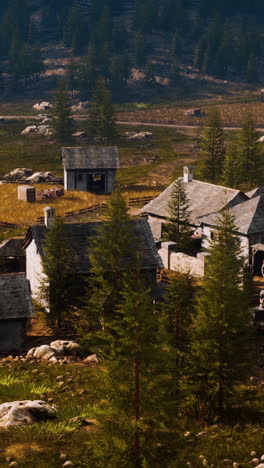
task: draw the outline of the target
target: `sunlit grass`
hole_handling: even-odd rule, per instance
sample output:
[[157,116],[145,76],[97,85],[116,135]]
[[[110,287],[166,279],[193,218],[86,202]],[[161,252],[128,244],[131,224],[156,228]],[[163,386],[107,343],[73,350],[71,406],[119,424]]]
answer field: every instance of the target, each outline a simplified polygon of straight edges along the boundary
[[[33,225],[37,223],[37,218],[43,216],[43,208],[47,206],[55,207],[57,216],[63,216],[68,212],[83,209],[95,205],[110,201],[110,196],[93,194],[88,192],[65,192],[64,196],[56,199],[40,200],[33,203],[29,203],[17,200],[17,185],[13,184],[4,184],[0,186],[0,221],[12,223],[25,226]],[[138,197],[151,196],[155,197],[157,195],[157,191],[153,190],[153,191],[140,192],[130,191],[124,194],[126,198],[134,198]],[[39,191],[51,187],[44,184],[40,184],[36,186],[36,190]]]

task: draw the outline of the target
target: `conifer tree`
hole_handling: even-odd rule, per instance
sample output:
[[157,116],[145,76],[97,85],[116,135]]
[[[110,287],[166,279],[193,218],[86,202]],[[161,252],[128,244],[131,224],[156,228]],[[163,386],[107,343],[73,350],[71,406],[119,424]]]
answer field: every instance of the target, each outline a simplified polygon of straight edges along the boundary
[[223,168],[222,182],[224,186],[232,188],[236,188],[239,184],[240,180],[240,163],[238,151],[237,144],[233,143],[227,147],[227,151],[225,157]]
[[[90,244],[90,249],[91,277],[88,282],[87,289],[87,303],[83,315],[83,319],[86,329],[90,330],[99,331],[99,336],[107,330],[109,322],[116,313],[116,309],[120,301],[120,293],[124,285],[125,271],[132,270],[135,260],[135,240],[126,202],[120,191],[117,189],[112,196],[105,215],[105,221],[97,230],[95,235]],[[96,342],[98,337],[93,333],[92,339]]]
[[190,357],[192,371],[189,390],[192,396],[190,400],[198,413],[204,417],[213,417],[217,415],[221,416],[230,404],[234,395],[236,384],[246,378],[250,370],[250,314],[242,284],[244,259],[241,255],[240,240],[235,234],[238,230],[233,215],[226,209],[218,218],[218,234],[209,249],[210,255],[207,259],[207,265],[202,289],[197,301],[197,314],[194,318]]
[[151,87],[155,86],[156,82],[156,79],[153,67],[152,61],[150,60],[149,60],[146,66],[145,72],[144,83],[146,87]]
[[103,347],[101,354],[104,358],[104,366],[106,370],[104,374],[103,397],[106,402],[104,409],[98,416],[102,432],[102,438],[96,446],[96,454],[100,453],[100,461],[110,467],[120,468],[124,466],[140,468],[152,462],[154,466],[158,466],[161,459],[165,467],[175,452],[175,436],[176,419],[178,402],[174,395],[175,375],[172,371],[173,365],[169,348],[164,341],[163,327],[153,309],[153,305],[149,291],[146,287],[138,265],[134,271],[129,272],[121,294],[121,301],[116,315],[108,324],[109,329],[107,353]]
[[192,242],[191,236],[192,234],[192,230],[190,226],[191,222],[190,218],[191,216],[190,210],[189,203],[182,178],[177,178],[174,182],[171,195],[168,206],[168,215],[167,219],[168,223],[166,226],[166,236],[167,240],[172,241],[177,243],[178,250],[183,252],[187,251],[191,248]]
[[200,169],[202,177],[212,183],[216,183],[220,180],[222,173],[223,164],[226,150],[225,145],[225,139],[221,120],[219,112],[215,107],[209,112],[206,127],[203,132],[201,145],[203,158]]
[[178,391],[180,380],[184,373],[186,366],[186,359],[185,355],[188,349],[190,343],[190,339],[192,318],[194,311],[194,298],[195,290],[192,277],[187,273],[177,273],[177,276],[171,278],[169,285],[166,291],[165,301],[161,311],[164,324],[167,330],[167,335],[169,344],[175,351],[175,374],[176,384],[174,389]]
[[239,159],[240,165],[240,182],[250,184],[256,183],[259,179],[259,171],[261,154],[260,145],[258,141],[259,137],[255,127],[253,116],[250,114],[246,114],[243,118],[241,125],[242,129],[239,133],[237,142],[238,144]]
[[66,69],[66,81],[67,87],[70,91],[71,89],[72,98],[74,94],[74,90],[78,87],[77,83],[78,79],[77,80],[78,73],[76,65],[73,57],[71,57]]
[[146,43],[144,37],[141,33],[137,33],[135,37],[135,60],[136,64],[140,70],[146,63],[147,54],[146,49]]
[[71,107],[67,89],[64,81],[59,81],[58,84],[55,96],[55,99],[53,111],[53,124],[54,134],[56,139],[60,143],[70,142],[72,138],[73,127],[73,123],[71,115]]
[[112,143],[117,133],[115,120],[114,109],[112,102],[112,98],[111,93],[105,86],[104,82],[100,79],[97,83],[97,85],[93,93],[92,100],[92,107],[90,113],[90,122],[89,120],[90,133],[92,137],[97,139],[99,142],[108,144]]
[[180,74],[179,76],[179,70],[178,65],[175,59],[174,59],[171,65],[169,76],[170,80],[170,82],[173,86],[174,85],[179,81]]
[[42,266],[44,278],[41,282],[39,292],[39,298],[42,304],[48,307],[49,311],[47,315],[47,320],[49,324],[53,329],[60,328],[65,324],[70,323],[71,319],[70,314],[73,304],[73,280],[74,268],[73,263],[74,257],[74,253],[71,242],[67,234],[64,224],[61,220],[56,219],[51,227],[47,231],[44,248],[44,254],[42,258]]

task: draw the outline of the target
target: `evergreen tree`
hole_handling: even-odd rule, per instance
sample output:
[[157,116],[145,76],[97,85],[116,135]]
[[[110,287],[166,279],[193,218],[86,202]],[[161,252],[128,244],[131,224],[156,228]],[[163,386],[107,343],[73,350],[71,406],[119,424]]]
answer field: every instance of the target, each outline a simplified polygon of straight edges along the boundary
[[51,227],[47,231],[44,248],[44,254],[42,258],[42,265],[44,278],[41,282],[39,292],[39,298],[42,304],[48,306],[49,312],[47,316],[48,323],[52,326],[53,329],[60,328],[64,325],[70,322],[71,318],[70,313],[73,305],[73,283],[74,265],[73,267],[74,253],[71,243],[64,225],[61,220],[56,219]]
[[67,89],[64,81],[59,81],[58,84],[55,96],[55,100],[53,110],[53,126],[54,134],[56,139],[59,143],[63,143],[71,141],[72,137],[73,127],[73,122],[71,116],[71,107]]
[[250,83],[254,83],[258,81],[258,70],[257,61],[256,57],[252,54],[251,54],[248,60],[247,67],[247,82]]
[[[87,289],[87,303],[83,315],[84,329],[93,330],[91,338],[88,332],[88,340],[100,341],[100,337],[104,336],[109,324],[116,312],[117,307],[120,302],[120,294],[124,284],[126,271],[131,271],[135,262],[135,240],[126,202],[119,190],[116,190],[112,196],[105,215],[105,222],[98,228],[95,236],[91,241],[91,252],[90,256],[91,270],[90,268],[91,277],[88,282]],[[99,332],[96,336],[95,330]]]
[[261,154],[260,143],[258,142],[259,136],[255,129],[255,125],[253,117],[251,114],[246,114],[243,118],[241,125],[242,128],[238,136],[238,141],[237,139],[238,146],[240,169],[240,183],[255,184],[259,179],[259,174],[260,160]]
[[225,141],[223,129],[221,119],[218,110],[214,107],[208,114],[208,118],[207,122],[206,127],[203,132],[202,139],[202,151],[203,159],[201,165],[201,176],[212,183],[217,183],[221,177],[223,164],[226,150],[225,147]]
[[153,67],[152,61],[150,60],[149,60],[146,66],[145,72],[144,83],[146,87],[152,87],[156,85],[156,79]]
[[140,70],[146,63],[146,59],[147,55],[146,50],[146,42],[143,35],[141,33],[137,33],[135,37],[135,60],[136,64]]
[[92,107],[90,113],[90,120],[89,124],[91,136],[95,138],[99,141],[108,144],[112,142],[115,137],[117,132],[116,127],[114,112],[111,93],[105,86],[103,81],[99,80],[95,89],[92,96]]
[[180,379],[183,376],[186,369],[186,356],[190,342],[191,325],[194,308],[194,295],[195,291],[194,287],[193,280],[189,274],[177,273],[177,276],[171,278],[169,285],[166,291],[165,301],[162,307],[162,316],[164,324],[167,330],[167,335],[169,339],[169,344],[175,351],[175,369],[174,369],[176,380],[175,389],[179,390]]
[[99,72],[98,67],[98,56],[96,47],[94,43],[90,43],[88,48],[87,53],[81,65],[79,72],[79,86],[81,91],[87,96],[87,93],[91,91],[95,86],[98,79]]
[[237,144],[233,144],[228,145],[227,151],[225,157],[223,168],[222,182],[224,186],[232,188],[236,188],[239,184],[240,180],[240,164],[238,151]]
[[223,414],[230,404],[235,394],[235,386],[249,375],[250,368],[250,313],[242,285],[243,268],[244,260],[241,255],[240,240],[234,233],[238,231],[234,217],[225,209],[218,218],[217,236],[210,246],[203,286],[197,301],[197,314],[194,318],[190,357],[191,369],[191,377],[189,382],[190,400],[194,410],[205,418]]
[[101,355],[105,356],[104,365],[106,370],[102,395],[106,403],[103,411],[98,416],[102,433],[102,438],[96,445],[96,454],[99,450],[100,462],[110,467],[120,468],[125,466],[139,468],[152,464],[157,467],[162,459],[163,466],[167,466],[172,456],[175,452],[175,436],[176,418],[178,401],[170,396],[174,393],[175,376],[172,372],[172,364],[170,352],[163,340],[162,326],[153,310],[153,306],[149,291],[146,287],[138,265],[137,269],[129,273],[121,295],[121,302],[119,306],[117,315],[109,324],[109,345],[105,354],[103,347]]
[[189,205],[189,203],[182,178],[178,178],[174,182],[168,207],[168,223],[166,226],[166,237],[168,241],[172,241],[177,243],[178,250],[183,252],[188,251],[191,247],[192,241],[191,237],[192,233],[192,230],[190,226],[191,222],[190,219],[191,215]]
[[66,81],[67,87],[70,91],[71,89],[72,97],[73,99],[74,90],[77,88],[78,84],[78,71],[73,57],[72,56],[66,68]]
[[179,72],[179,68],[177,63],[176,60],[172,60],[174,61],[172,62],[169,75],[170,81],[171,84],[174,85],[178,82],[180,77]]

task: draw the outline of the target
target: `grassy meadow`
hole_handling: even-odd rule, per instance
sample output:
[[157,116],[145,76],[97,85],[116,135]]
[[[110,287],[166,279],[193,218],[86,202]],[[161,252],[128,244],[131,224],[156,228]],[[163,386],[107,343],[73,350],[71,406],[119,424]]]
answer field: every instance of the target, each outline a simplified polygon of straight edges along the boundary
[[[95,468],[103,468],[95,456],[94,443],[100,435],[100,426],[96,421],[98,414],[103,412],[105,403],[101,386],[103,367],[88,367],[80,364],[56,365],[23,362],[0,362],[0,404],[4,402],[27,399],[43,399],[58,408],[58,416],[56,420],[0,431],[0,468],[7,467],[11,459],[16,461],[19,467],[28,468],[61,468],[63,463],[60,455],[65,454],[68,460],[72,461],[76,467]],[[200,468],[205,466],[217,468],[233,466],[233,462],[238,462],[241,468],[246,468],[253,457],[249,454],[254,450],[259,458],[264,452],[263,446],[264,434],[263,422],[264,412],[263,402],[264,390],[261,380],[253,380],[249,385],[238,388],[241,404],[234,411],[229,420],[210,425],[179,416],[179,452],[176,460],[172,459],[168,468],[181,468],[185,467]],[[75,422],[68,421],[78,415],[93,421],[92,425],[81,427]],[[162,461],[155,463],[155,468],[164,468]],[[204,464],[204,457],[209,464]]]

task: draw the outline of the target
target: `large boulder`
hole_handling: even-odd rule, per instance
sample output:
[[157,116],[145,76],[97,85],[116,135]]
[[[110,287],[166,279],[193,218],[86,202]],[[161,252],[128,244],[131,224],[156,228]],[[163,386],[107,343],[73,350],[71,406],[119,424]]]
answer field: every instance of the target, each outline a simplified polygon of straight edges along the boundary
[[23,425],[27,424],[28,425],[32,424],[36,422],[43,421],[56,418],[56,410],[55,406],[48,405],[45,401],[37,400],[33,401],[29,400],[25,400],[23,401],[17,401],[5,403],[0,405],[0,427],[7,428],[13,426]]
[[141,133],[137,133],[130,137],[132,138],[129,139],[136,141],[143,141],[152,139],[153,135],[151,132],[139,132]]
[[32,184],[39,183],[54,183],[63,184],[63,178],[55,176],[55,175],[50,172],[36,172],[26,179],[26,181]]
[[71,341],[62,340],[58,340],[51,343],[50,342],[50,346],[57,354],[66,355],[75,355],[80,353],[81,347],[77,342]]
[[41,346],[30,349],[27,354],[27,358],[32,358],[42,360],[47,360],[47,361],[55,357],[56,359],[56,352],[50,346],[46,345],[41,345]]
[[33,134],[37,133],[37,128],[39,128],[35,125],[31,125],[33,126],[29,126],[24,129],[21,133],[21,135],[26,135]]
[[87,101],[84,101],[80,102],[78,104],[74,105],[71,107],[73,113],[74,112],[80,112],[87,108],[88,108],[90,103]]
[[34,104],[33,106],[33,110],[34,109],[38,111],[43,111],[48,110],[52,108],[52,104],[48,102],[42,101],[44,102]]
[[24,168],[16,168],[16,169],[7,174],[3,177],[3,180],[10,181],[14,181],[23,179],[28,177],[32,175],[33,173],[32,169]]
[[39,135],[47,136],[51,136],[53,133],[51,127],[50,127],[47,125],[41,125],[37,127],[37,129],[36,133]]

